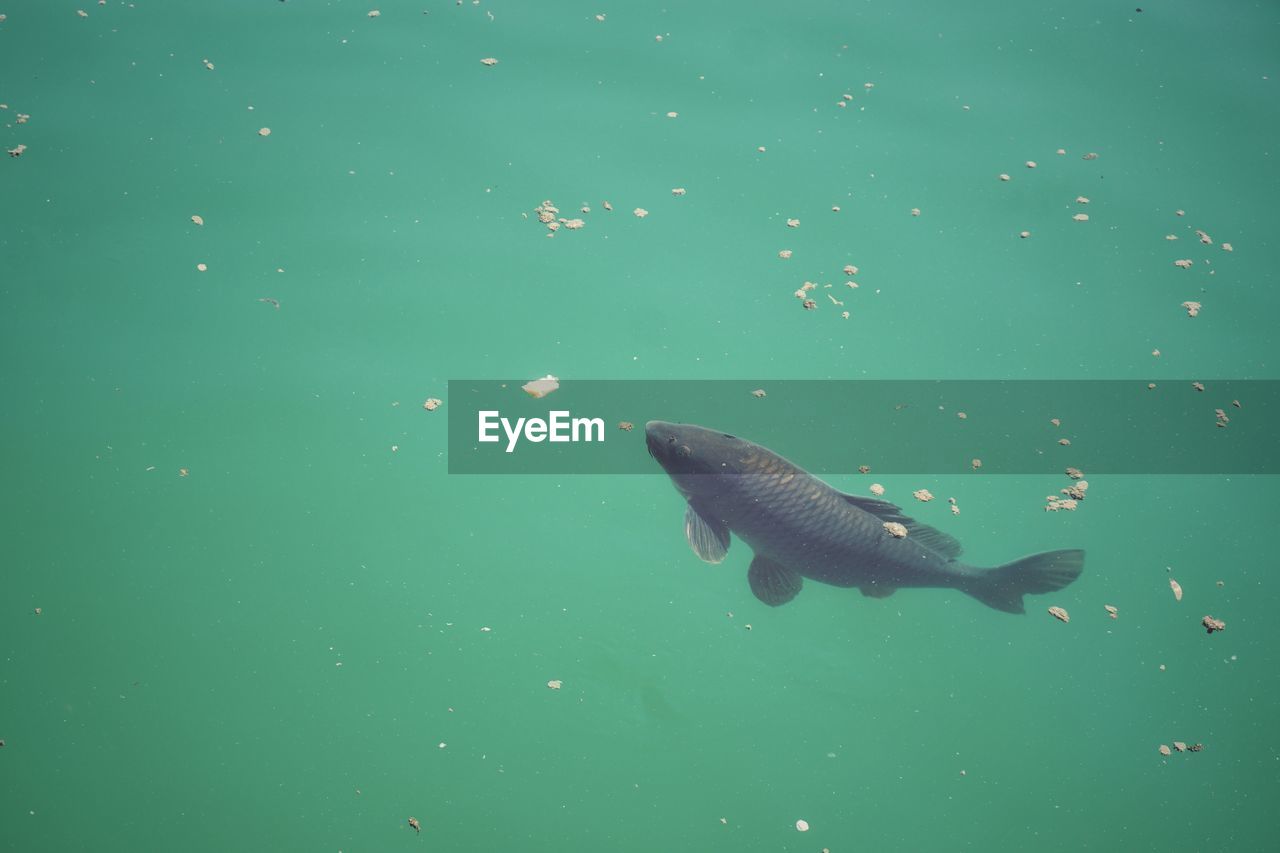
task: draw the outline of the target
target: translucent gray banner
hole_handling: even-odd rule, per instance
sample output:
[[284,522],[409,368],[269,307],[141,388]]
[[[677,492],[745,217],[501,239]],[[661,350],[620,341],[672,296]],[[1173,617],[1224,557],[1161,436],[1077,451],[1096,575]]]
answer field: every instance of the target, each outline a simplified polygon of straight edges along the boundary
[[1068,466],[1093,474],[1280,474],[1276,421],[1280,414],[1280,380],[1174,380],[1151,383],[1126,380],[1091,381],[689,380],[562,380],[556,389],[538,398],[521,389],[529,380],[450,380],[448,387],[448,471],[455,474],[660,474],[645,447],[645,422],[652,420],[691,423],[730,433],[765,446],[813,473],[854,473],[863,465],[882,474],[942,474],[978,471],[984,474],[1062,473]]

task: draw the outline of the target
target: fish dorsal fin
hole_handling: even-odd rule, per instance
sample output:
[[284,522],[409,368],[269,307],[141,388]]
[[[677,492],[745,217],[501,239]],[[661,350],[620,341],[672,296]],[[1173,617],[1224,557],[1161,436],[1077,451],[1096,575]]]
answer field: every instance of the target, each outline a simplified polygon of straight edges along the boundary
[[754,595],[762,602],[770,606],[779,606],[792,600],[802,589],[803,579],[798,572],[760,554],[755,554],[748,572],[748,581]]
[[850,504],[871,514],[886,522],[896,522],[905,526],[911,539],[950,559],[958,558],[962,550],[962,544],[949,534],[906,516],[901,508],[887,501],[842,493],[842,497]]
[[725,559],[730,542],[730,530],[723,522],[700,513],[691,502],[687,506],[685,516],[685,535],[695,554],[707,563],[720,563]]

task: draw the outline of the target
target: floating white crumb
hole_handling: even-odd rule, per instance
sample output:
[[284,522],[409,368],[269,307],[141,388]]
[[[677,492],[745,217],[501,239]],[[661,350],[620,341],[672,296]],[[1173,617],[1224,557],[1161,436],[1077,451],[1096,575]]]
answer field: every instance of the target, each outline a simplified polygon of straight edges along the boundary
[[558,389],[559,385],[558,379],[550,374],[540,379],[532,380],[521,387],[525,392],[536,399],[544,397]]
[[1186,309],[1189,317],[1197,317],[1202,307],[1201,303],[1193,301],[1185,301],[1180,306]]
[[645,209],[638,207],[633,210],[633,214],[638,218],[643,218],[647,216],[649,212]]
[[899,539],[904,538],[908,535],[908,531],[906,527],[900,523],[896,522],[884,522],[883,526],[887,533],[895,538]]
[[885,491],[884,486],[878,483],[874,483],[869,486],[869,491],[874,495],[878,497],[884,495]]
[[435,398],[429,398],[424,401],[423,408],[428,411],[434,411],[442,405],[442,400]]
[[272,134],[272,130],[268,127],[263,127],[258,130],[258,135],[262,137],[266,137]]
[[1183,590],[1179,583],[1170,577],[1169,581],[1169,585],[1172,591],[1176,601],[1181,601],[1183,596]]
[[1070,621],[1070,617],[1068,613],[1064,608],[1056,606],[1050,606],[1047,610],[1050,615],[1064,623],[1068,623]]
[[479,60],[483,65],[491,67],[495,66],[499,63],[499,59],[489,57]]
[[913,492],[913,497],[922,502],[928,502],[933,500],[934,496],[926,489],[920,489]]

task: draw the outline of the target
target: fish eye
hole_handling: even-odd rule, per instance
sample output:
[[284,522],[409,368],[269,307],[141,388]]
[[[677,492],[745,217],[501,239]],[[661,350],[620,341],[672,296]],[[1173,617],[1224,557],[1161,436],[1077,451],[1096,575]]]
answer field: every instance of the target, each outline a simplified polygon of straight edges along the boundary
[[689,457],[692,453],[691,449],[686,445],[680,445],[676,450],[676,455],[680,457]]
[[669,444],[674,444],[677,440],[676,436],[672,435],[669,435],[667,440]]

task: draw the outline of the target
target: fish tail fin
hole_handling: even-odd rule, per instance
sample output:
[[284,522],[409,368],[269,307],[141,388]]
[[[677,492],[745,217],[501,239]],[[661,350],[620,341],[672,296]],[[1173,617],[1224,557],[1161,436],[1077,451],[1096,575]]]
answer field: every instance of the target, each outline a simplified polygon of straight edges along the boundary
[[1078,578],[1083,568],[1085,551],[1077,549],[1065,549],[1035,554],[973,575],[960,589],[992,608],[1008,613],[1025,613],[1023,595],[1046,593],[1062,589]]

